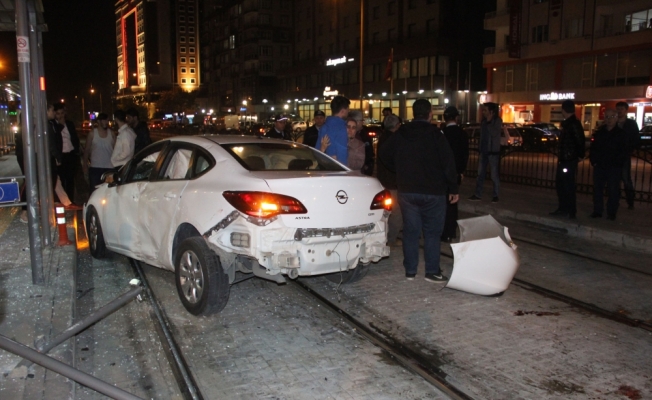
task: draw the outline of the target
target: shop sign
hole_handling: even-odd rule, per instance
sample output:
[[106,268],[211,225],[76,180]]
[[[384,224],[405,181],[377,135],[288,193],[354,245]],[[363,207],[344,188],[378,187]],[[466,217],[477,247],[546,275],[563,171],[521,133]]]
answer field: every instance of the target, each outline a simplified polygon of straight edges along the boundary
[[510,10],[508,45],[508,54],[509,58],[521,58],[521,32],[522,26],[521,1],[513,1]]
[[648,86],[646,92],[646,98],[651,99],[652,99],[652,86]]
[[548,101],[569,100],[574,100],[575,98],[575,93],[571,92],[569,93],[560,93],[552,92],[550,93],[540,94],[540,100],[543,101]]
[[324,97],[336,96],[339,94],[338,90],[331,90],[331,87],[325,87],[325,89],[323,93]]
[[339,64],[344,64],[342,63],[350,62],[354,60],[353,58],[349,59],[348,60],[346,56],[341,56],[343,57],[332,59],[330,59],[326,60],[326,66],[335,66]]

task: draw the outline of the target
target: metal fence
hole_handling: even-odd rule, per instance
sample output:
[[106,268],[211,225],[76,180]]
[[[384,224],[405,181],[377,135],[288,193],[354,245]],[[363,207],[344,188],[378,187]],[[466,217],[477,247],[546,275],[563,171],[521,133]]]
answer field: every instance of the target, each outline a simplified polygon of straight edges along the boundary
[[[501,152],[499,172],[501,182],[509,182],[523,185],[555,189],[555,178],[557,162],[556,148],[547,148],[525,150],[518,146],[504,148]],[[635,201],[643,203],[652,203],[652,149],[638,149],[631,155],[631,173],[635,191]],[[588,149],[587,157],[579,163],[576,180],[578,193],[587,194],[593,194],[593,171],[588,158]],[[476,147],[471,149],[466,175],[472,177],[477,177],[479,154]]]

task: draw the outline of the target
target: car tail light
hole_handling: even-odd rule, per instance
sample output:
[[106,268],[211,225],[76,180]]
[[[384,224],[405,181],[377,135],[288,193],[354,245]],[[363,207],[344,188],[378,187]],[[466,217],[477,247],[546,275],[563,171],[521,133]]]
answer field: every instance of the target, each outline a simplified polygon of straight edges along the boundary
[[304,214],[308,211],[301,202],[294,198],[287,196],[272,193],[260,192],[236,191],[227,191],[222,194],[228,202],[239,211],[251,216],[259,218],[271,218],[280,214]]
[[384,209],[388,211],[392,211],[392,200],[390,191],[384,190],[375,195],[370,207],[371,210],[378,209]]

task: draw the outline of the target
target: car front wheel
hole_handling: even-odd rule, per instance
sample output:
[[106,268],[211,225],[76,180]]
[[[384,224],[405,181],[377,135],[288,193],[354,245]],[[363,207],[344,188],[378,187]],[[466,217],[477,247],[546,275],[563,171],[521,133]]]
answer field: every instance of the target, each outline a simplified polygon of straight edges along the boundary
[[346,271],[338,272],[326,275],[325,276],[329,281],[340,284],[351,284],[359,281],[363,279],[366,275],[371,265],[370,263],[366,264],[359,263],[357,267],[353,269]]
[[101,225],[98,214],[94,207],[91,206],[87,212],[87,234],[91,254],[94,258],[99,259],[105,258],[107,251],[104,239]]
[[218,256],[212,252],[202,237],[193,237],[185,240],[180,244],[175,261],[175,277],[178,294],[183,305],[192,315],[209,315],[217,313],[223,309],[227,303],[230,289],[228,275],[224,272]]

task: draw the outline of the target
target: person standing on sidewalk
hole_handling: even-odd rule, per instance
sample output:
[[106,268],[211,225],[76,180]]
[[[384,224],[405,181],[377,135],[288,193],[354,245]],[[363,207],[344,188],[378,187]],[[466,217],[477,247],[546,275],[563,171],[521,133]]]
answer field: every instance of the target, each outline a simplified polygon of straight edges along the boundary
[[[351,110],[348,115],[348,119],[353,119],[357,125],[355,137],[364,144],[364,154],[365,152],[364,164],[360,171],[365,175],[372,177],[375,163],[375,156],[373,146],[373,142],[366,127],[364,125],[364,116],[360,110]],[[347,123],[347,135],[348,133],[348,121]]]
[[396,171],[399,203],[403,216],[403,262],[407,279],[411,281],[415,278],[419,261],[419,239],[422,233],[424,238],[425,278],[427,282],[446,283],[449,279],[443,275],[440,268],[440,239],[443,229],[447,202],[456,203],[459,199],[456,169],[453,153],[443,134],[430,122],[432,118],[432,107],[430,102],[424,99],[417,99],[413,105],[414,120],[398,129],[380,149],[380,158],[390,171]]
[[[457,123],[457,119],[459,115],[457,108],[453,106],[449,106],[444,111],[443,116],[446,124],[443,132],[452,150],[454,156],[457,176],[457,184],[461,185],[468,161],[469,155],[469,142],[467,133]],[[446,216],[443,232],[440,239],[445,242],[451,242],[453,238],[457,238],[458,202],[453,203],[447,203]]]
[[313,125],[306,129],[303,138],[303,144],[307,145],[311,147],[315,148],[317,141],[319,131],[323,125],[326,117],[324,111],[320,110],[316,110],[314,113]]
[[628,156],[625,159],[623,165],[622,177],[627,203],[630,210],[634,208],[634,203],[635,191],[631,176],[631,156],[634,150],[638,147],[638,143],[640,139],[639,127],[636,121],[627,117],[628,103],[622,101],[615,104],[618,117],[618,127],[622,129],[625,132],[627,140],[627,146],[626,151]]
[[113,166],[111,159],[116,140],[113,132],[108,126],[108,115],[104,113],[100,113],[97,118],[97,127],[90,132],[87,138],[82,165],[84,169],[84,173],[89,175],[90,194],[93,192],[96,186],[102,183],[101,178],[103,173],[113,170]]
[[126,113],[122,110],[116,110],[114,113],[114,118],[118,126],[118,134],[111,158],[111,162],[114,168],[117,170],[129,161],[130,161],[134,154],[136,134],[126,121]]
[[[397,240],[403,224],[401,211],[398,199],[397,188],[396,174],[388,169],[380,159],[377,166],[377,177],[385,189],[390,190],[392,201],[392,211],[388,219],[387,240],[388,245],[392,246],[397,244]],[[397,132],[401,125],[398,117],[394,115],[389,115],[384,120],[384,129],[378,140],[378,152],[382,148],[393,135]]]
[[565,100],[562,104],[562,115],[564,119],[561,125],[561,132],[558,143],[558,159],[555,184],[558,197],[558,208],[549,214],[556,216],[567,216],[571,219],[575,219],[577,210],[576,203],[576,176],[579,160],[585,157],[585,139],[583,127],[580,121],[576,118],[575,111],[575,103],[571,100]]
[[595,134],[595,138],[590,147],[590,161],[593,168],[594,181],[593,196],[594,210],[590,218],[601,218],[604,207],[604,187],[607,186],[608,197],[607,206],[607,219],[614,220],[619,206],[620,186],[624,161],[627,157],[626,149],[627,143],[625,132],[617,124],[617,114],[615,110],[609,108],[605,113],[605,124],[601,126]]
[[134,154],[137,153],[148,145],[152,143],[152,142],[147,124],[145,121],[140,121],[138,111],[134,108],[130,108],[126,110],[126,121],[132,129],[136,135],[135,143]]
[[328,117],[319,132],[316,148],[321,149],[325,148],[324,153],[339,161],[341,164],[346,164],[348,160],[348,137],[346,125],[346,121],[349,112],[350,100],[343,96],[335,96],[331,102],[330,106],[332,115]]
[[265,135],[267,137],[286,140],[290,141],[292,140],[290,135],[287,131],[286,128],[288,120],[287,116],[280,114],[278,114],[273,117],[274,119],[274,126],[267,131]]
[[74,124],[66,118],[65,104],[59,103],[54,106],[56,124],[54,137],[54,141],[56,152],[61,155],[60,165],[56,168],[63,187],[68,197],[74,202],[75,188],[75,177],[79,163],[80,142]]
[[501,133],[503,129],[503,121],[498,115],[498,104],[489,102],[483,104],[482,111],[483,115],[483,119],[481,123],[481,134],[479,148],[479,154],[478,175],[476,179],[476,187],[475,194],[468,199],[472,201],[477,201],[481,200],[486,172],[488,163],[491,169],[491,178],[493,182],[493,195],[492,202],[498,202],[500,185],[499,178],[499,168],[501,144]]

